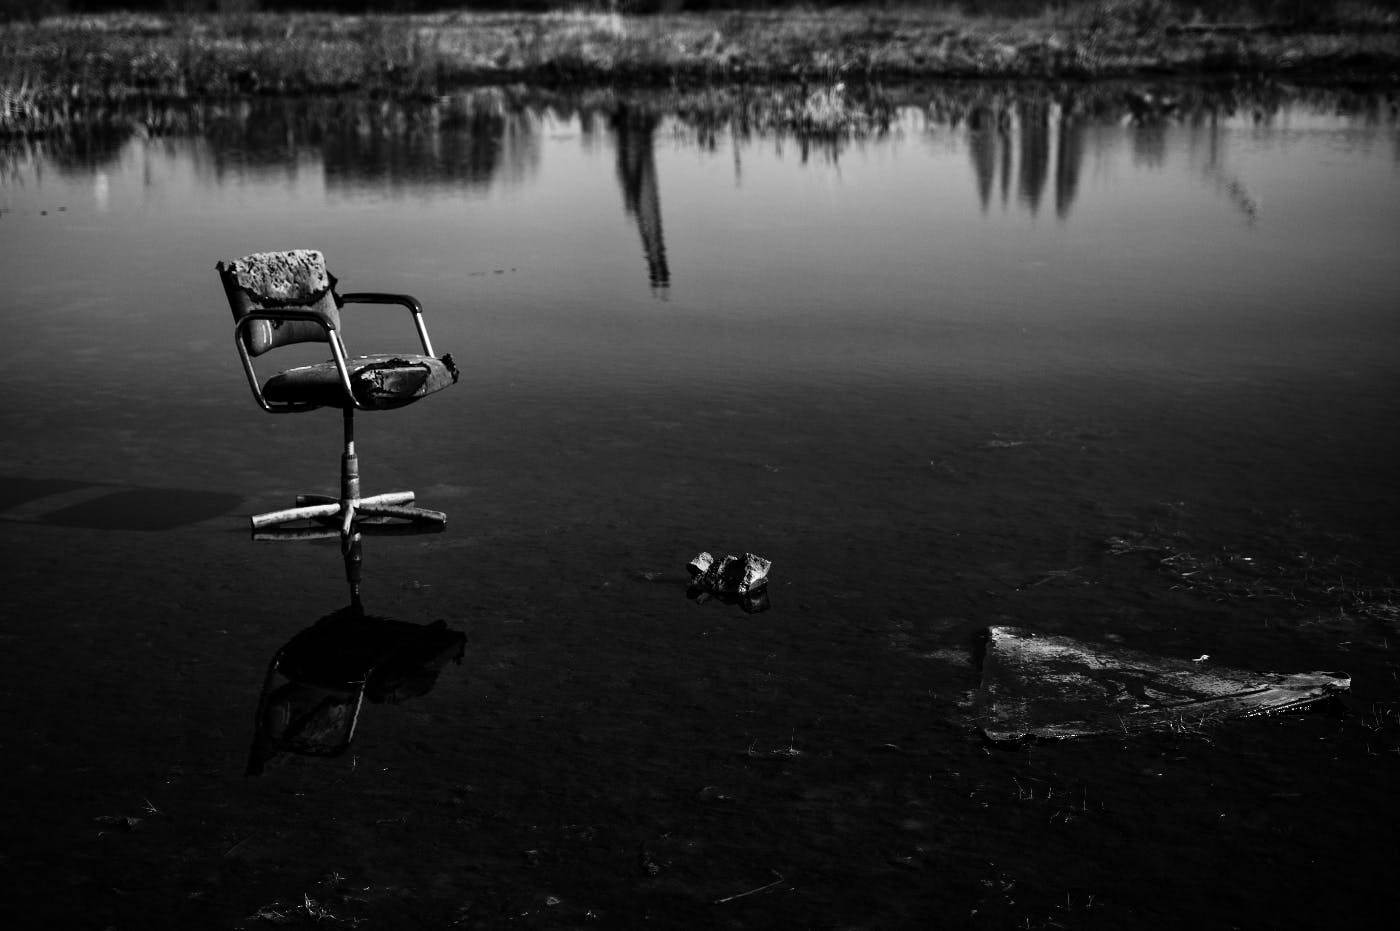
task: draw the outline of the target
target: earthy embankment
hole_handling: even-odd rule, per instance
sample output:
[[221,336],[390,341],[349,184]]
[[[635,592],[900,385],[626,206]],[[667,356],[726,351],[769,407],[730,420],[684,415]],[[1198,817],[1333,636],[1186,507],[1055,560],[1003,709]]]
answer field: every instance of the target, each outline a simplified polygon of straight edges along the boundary
[[28,133],[61,124],[74,106],[139,98],[172,100],[250,95],[355,92],[404,98],[432,96],[462,85],[522,82],[687,86],[742,82],[887,82],[941,78],[1093,79],[1130,77],[1283,76],[1306,82],[1395,83],[1400,75],[1400,30],[1386,20],[1305,28],[1266,23],[1204,23],[1163,15],[1115,17],[1098,6],[1084,13],[1015,20],[937,12],[718,13],[636,17],[613,14],[469,14],[342,16],[323,14],[265,14],[230,16],[101,16],[0,24],[0,133]]

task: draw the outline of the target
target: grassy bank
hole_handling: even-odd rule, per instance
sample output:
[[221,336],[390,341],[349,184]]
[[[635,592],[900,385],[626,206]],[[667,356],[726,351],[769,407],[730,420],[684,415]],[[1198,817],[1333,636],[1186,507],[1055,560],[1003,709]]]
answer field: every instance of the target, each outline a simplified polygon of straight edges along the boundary
[[167,99],[354,91],[401,98],[436,96],[456,86],[518,82],[694,86],[738,82],[851,82],[951,78],[1085,79],[1153,75],[1290,75],[1309,80],[1394,81],[1400,70],[1400,34],[1389,8],[1361,6],[1322,25],[1264,21],[1216,23],[1189,16],[1164,0],[1108,0],[1055,8],[1032,18],[966,14],[954,6],[893,11],[841,10],[627,16],[603,13],[370,15],[280,14],[61,17],[0,27],[0,132],[41,131],[74,103],[142,98]]

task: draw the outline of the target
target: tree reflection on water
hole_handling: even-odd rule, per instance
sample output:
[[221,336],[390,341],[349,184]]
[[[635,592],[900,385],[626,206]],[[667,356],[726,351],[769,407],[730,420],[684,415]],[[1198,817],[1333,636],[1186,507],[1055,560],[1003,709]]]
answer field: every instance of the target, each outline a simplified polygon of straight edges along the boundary
[[654,112],[635,111],[623,106],[613,115],[612,126],[616,138],[617,172],[622,189],[625,211],[637,222],[648,267],[649,282],[653,289],[664,291],[670,282],[661,218],[660,198],[654,149],[654,138],[659,120]]
[[353,97],[277,98],[162,104],[147,101],[75,110],[69,127],[46,136],[0,142],[0,188],[20,185],[24,169],[98,178],[133,143],[156,145],[164,139],[190,138],[195,176],[220,185],[237,176],[294,173],[311,162],[330,192],[429,197],[435,192],[526,183],[540,167],[543,138],[560,125],[577,127],[585,147],[603,136],[614,149],[623,209],[639,231],[649,287],[662,296],[672,281],[662,222],[663,171],[658,169],[654,140],[661,131],[687,136],[703,151],[731,147],[737,176],[741,150],[761,139],[795,139],[804,163],[813,155],[839,161],[858,138],[913,132],[961,137],[971,160],[971,183],[984,215],[996,204],[1037,217],[1050,187],[1056,218],[1068,221],[1080,192],[1080,177],[1087,153],[1102,155],[1126,138],[1135,164],[1159,168],[1167,157],[1167,129],[1186,126],[1192,160],[1199,163],[1202,180],[1252,223],[1259,210],[1245,179],[1227,164],[1220,135],[1229,120],[1269,124],[1292,106],[1352,118],[1372,127],[1395,119],[1381,94],[1272,85],[1228,86],[1059,85],[980,82],[894,89],[853,88],[847,96],[853,119],[847,124],[818,124],[801,110],[809,88],[712,88],[697,92],[592,90],[569,92],[527,88],[475,88],[432,100],[405,103]]

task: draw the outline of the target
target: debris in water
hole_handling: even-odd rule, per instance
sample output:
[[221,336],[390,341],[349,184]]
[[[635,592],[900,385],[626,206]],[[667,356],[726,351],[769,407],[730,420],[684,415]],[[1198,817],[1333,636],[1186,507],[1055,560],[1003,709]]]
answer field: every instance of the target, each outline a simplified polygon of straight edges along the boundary
[[135,831],[140,827],[144,819],[138,817],[118,815],[95,816],[94,821],[104,825],[117,826],[123,828],[128,831]]
[[695,584],[714,594],[746,595],[766,586],[771,561],[751,553],[744,553],[742,557],[727,555],[717,560],[707,552],[702,552],[692,559],[687,566]]
[[708,571],[714,561],[714,557],[709,552],[701,552],[690,561],[687,565],[687,569],[692,578],[698,578]]
[[713,904],[718,905],[723,904],[773,889],[783,884],[784,879],[783,875],[776,871],[770,869],[770,873],[775,877],[774,881],[742,892],[714,900]]
[[1034,738],[1062,738],[1160,728],[1175,729],[1227,719],[1251,717],[1301,709],[1350,689],[1350,676],[1340,672],[1313,672],[1288,675],[1203,666],[1206,656],[1193,660],[1162,658],[1131,650],[1084,643],[1066,637],[1041,635],[1013,627],[989,627],[981,659],[981,683],[973,698],[973,723],[995,742]]
[[692,579],[687,595],[701,604],[714,596],[726,603],[739,603],[745,612],[754,613],[770,608],[766,590],[771,561],[751,553],[744,553],[742,557],[727,555],[717,559],[707,552],[701,552],[686,565]]

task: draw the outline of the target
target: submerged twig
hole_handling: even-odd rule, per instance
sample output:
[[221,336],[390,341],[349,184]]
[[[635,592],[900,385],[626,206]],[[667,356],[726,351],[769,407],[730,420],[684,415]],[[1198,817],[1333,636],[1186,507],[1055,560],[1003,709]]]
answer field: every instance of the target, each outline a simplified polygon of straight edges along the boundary
[[715,900],[713,904],[724,904],[742,898],[769,890],[776,887],[784,882],[784,877],[775,870],[770,870],[776,878],[774,881],[758,887],[726,897]]
[[259,833],[255,831],[248,834],[225,851],[223,856],[227,857],[231,856],[246,845],[250,841]]

